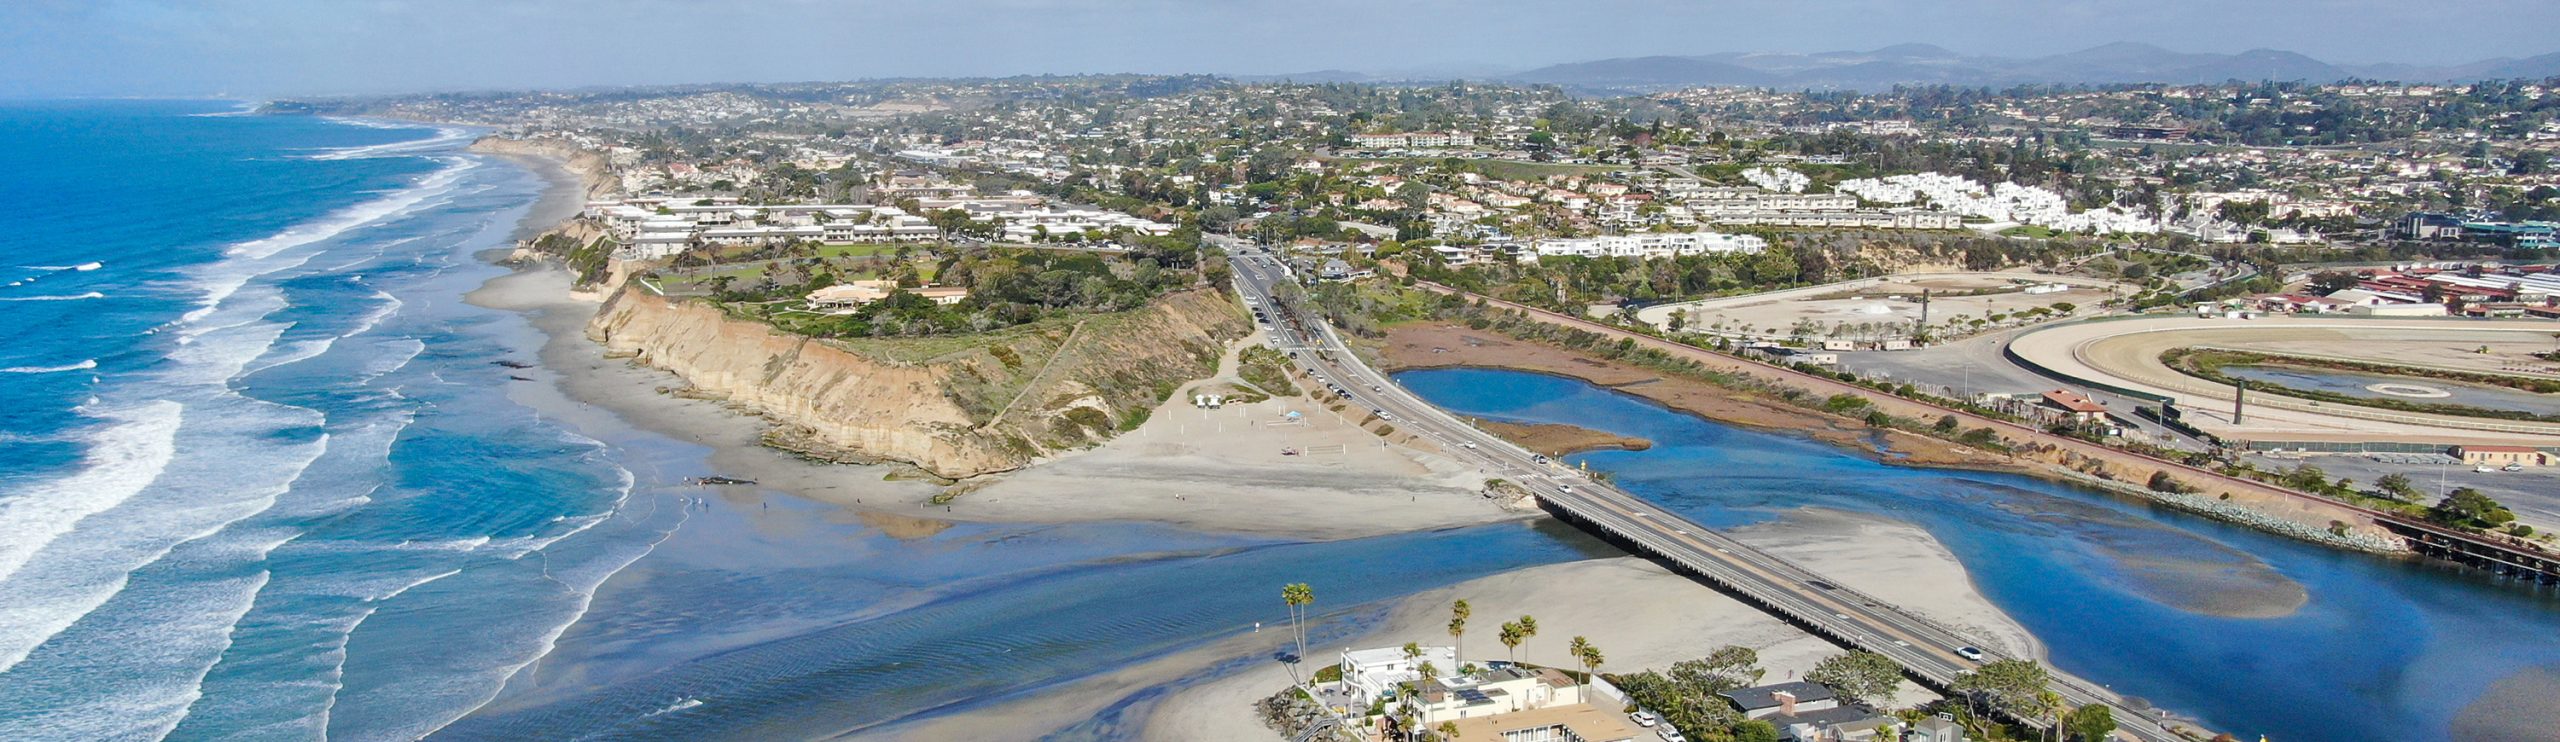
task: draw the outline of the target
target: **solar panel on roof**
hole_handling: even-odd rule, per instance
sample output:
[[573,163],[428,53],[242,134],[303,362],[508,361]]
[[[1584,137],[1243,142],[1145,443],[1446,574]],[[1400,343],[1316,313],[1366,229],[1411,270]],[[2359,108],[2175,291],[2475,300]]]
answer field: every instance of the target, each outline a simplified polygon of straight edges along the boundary
[[1476,703],[1489,703],[1491,699],[1485,694],[1479,690],[1473,689],[1456,690],[1456,695],[1463,701],[1471,704]]

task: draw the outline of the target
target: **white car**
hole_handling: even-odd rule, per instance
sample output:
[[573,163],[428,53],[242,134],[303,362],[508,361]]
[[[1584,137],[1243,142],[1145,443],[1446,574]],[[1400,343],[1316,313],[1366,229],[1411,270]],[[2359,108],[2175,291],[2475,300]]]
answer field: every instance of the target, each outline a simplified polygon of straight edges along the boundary
[[1984,652],[1976,647],[1968,646],[1963,646],[1956,649],[1955,653],[1964,658],[1976,662],[1980,662],[1984,660],[1985,656]]
[[1630,719],[1640,726],[1648,728],[1655,726],[1658,722],[1658,718],[1649,712],[1640,710],[1630,714]]
[[1666,742],[1686,742],[1685,738],[1676,728],[1667,725],[1659,729],[1658,736]]

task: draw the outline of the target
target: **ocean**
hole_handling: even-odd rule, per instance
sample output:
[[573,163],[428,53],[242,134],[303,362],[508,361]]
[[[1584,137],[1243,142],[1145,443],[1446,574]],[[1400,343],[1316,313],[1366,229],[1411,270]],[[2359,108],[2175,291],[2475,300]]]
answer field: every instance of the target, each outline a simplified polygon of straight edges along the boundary
[[85,739],[235,736],[291,739],[356,724],[371,736],[415,736],[472,710],[579,615],[596,583],[643,552],[681,516],[623,512],[632,477],[600,445],[507,398],[514,370],[497,362],[530,360],[519,320],[457,301],[496,270],[473,253],[504,245],[546,184],[529,171],[458,151],[477,133],[464,129],[244,115],[230,102],[37,102],[0,106],[0,197],[25,216],[0,253],[0,462],[0,739]]
[[[562,395],[555,370],[537,365],[545,338],[519,314],[470,305],[463,297],[509,271],[485,259],[509,243],[552,184],[520,164],[463,150],[479,132],[460,127],[249,115],[227,102],[15,102],[0,105],[0,197],[27,217],[0,242],[0,512],[0,740],[209,739],[783,739],[824,737],[973,711],[1143,661],[1242,637],[1278,649],[1282,583],[1313,582],[1321,594],[1319,638],[1353,635],[1401,596],[1515,568],[1616,553],[1568,529],[1515,523],[1317,543],[1194,533],[1144,523],[874,525],[841,509],[751,487],[701,488],[689,480],[714,473],[706,446],[634,427]],[[1128,738],[1169,686],[1152,686],[1057,734],[1078,739]],[[1224,660],[1211,675],[1271,659],[1258,654]]]

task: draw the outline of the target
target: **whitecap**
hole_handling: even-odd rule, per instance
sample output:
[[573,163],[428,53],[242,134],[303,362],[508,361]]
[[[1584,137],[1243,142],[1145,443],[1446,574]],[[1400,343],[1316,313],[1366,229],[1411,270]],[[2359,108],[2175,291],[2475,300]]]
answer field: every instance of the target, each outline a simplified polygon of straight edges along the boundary
[[97,367],[96,361],[92,359],[73,364],[58,366],[29,366],[0,368],[0,373],[35,374],[55,373],[79,370],[93,369]]
[[[309,160],[339,160],[405,156],[420,152],[447,148],[455,144],[468,141],[477,135],[473,130],[456,127],[433,127],[434,135],[426,138],[379,144],[332,149],[308,155]],[[371,121],[361,119],[329,118],[332,123],[366,128],[400,130],[413,130],[427,127]]]
[[75,295],[61,295],[14,297],[0,297],[0,301],[70,301],[106,298],[102,292],[91,291]]
[[65,271],[83,272],[96,270],[103,267],[102,262],[93,261],[75,265],[65,266],[24,266],[31,270],[39,270],[56,272]]

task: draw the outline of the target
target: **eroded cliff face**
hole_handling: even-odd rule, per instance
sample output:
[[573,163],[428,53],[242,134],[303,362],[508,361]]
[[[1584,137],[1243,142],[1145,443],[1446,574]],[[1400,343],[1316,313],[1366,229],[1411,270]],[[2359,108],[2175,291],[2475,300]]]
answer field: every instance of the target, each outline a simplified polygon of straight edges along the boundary
[[473,142],[469,147],[471,151],[494,154],[546,158],[560,161],[564,168],[584,181],[587,198],[594,199],[609,196],[617,190],[618,180],[611,174],[609,164],[605,158],[565,140],[548,138],[518,139],[493,136],[485,136]]
[[615,293],[589,325],[589,335],[613,352],[674,372],[699,391],[759,411],[775,423],[765,438],[773,445],[833,460],[907,462],[942,478],[959,479],[1020,468],[1040,456],[1090,446],[1133,426],[1183,382],[1213,375],[1222,345],[1250,329],[1226,296],[1205,289],[1172,294],[1131,312],[1090,317],[1076,323],[1018,328],[956,343],[954,339],[825,341],[777,331],[759,322],[732,318],[707,302],[670,300],[634,285]]

